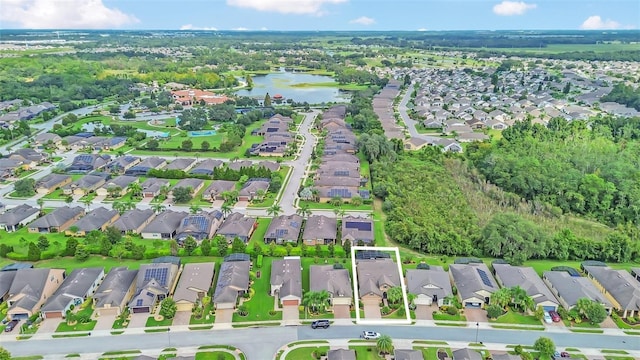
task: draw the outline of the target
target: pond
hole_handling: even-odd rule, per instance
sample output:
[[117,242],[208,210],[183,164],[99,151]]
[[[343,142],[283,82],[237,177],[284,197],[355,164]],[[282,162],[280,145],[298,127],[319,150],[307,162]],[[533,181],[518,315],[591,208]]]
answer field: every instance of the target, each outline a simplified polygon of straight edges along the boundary
[[262,75],[258,75],[252,76],[254,86],[252,90],[244,89],[235,92],[239,96],[246,96],[253,97],[262,101],[268,92],[273,100],[275,95],[281,95],[283,100],[291,99],[296,102],[306,102],[312,104],[316,104],[332,102],[347,102],[351,99],[348,91],[342,91],[330,84],[336,84],[335,80],[330,76],[308,74],[301,72],[284,71],[282,68],[279,72]]

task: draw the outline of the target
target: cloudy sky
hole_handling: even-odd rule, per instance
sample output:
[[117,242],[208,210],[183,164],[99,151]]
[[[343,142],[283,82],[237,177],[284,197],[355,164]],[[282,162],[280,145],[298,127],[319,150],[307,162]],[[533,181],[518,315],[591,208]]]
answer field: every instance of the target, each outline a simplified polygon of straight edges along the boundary
[[452,0],[0,0],[0,28],[63,29],[177,29],[216,30],[483,30],[538,29],[640,29],[640,1],[636,0]]

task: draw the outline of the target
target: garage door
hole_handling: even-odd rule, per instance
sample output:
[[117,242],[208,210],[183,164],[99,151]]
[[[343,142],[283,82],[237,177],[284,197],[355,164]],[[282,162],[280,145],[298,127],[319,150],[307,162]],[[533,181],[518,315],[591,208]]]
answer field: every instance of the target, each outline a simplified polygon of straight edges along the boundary
[[297,306],[298,304],[298,300],[284,300],[282,304],[283,304],[283,306],[291,305],[293,306]]
[[176,304],[177,310],[178,311],[191,311],[193,308],[193,304],[187,303],[178,303],[180,304]]
[[44,317],[47,318],[62,318],[62,312],[58,311],[51,311],[53,312],[48,312],[44,313]]
[[140,308],[133,308],[133,313],[147,313],[149,312],[149,308],[147,307],[142,307]]
[[97,312],[102,316],[113,315],[117,316],[118,314],[118,308],[116,307],[112,308],[107,308],[101,309]]
[[555,311],[556,309],[556,307],[552,306],[543,306],[543,310],[548,312],[549,311]]
[[482,304],[481,303],[471,302],[466,302],[465,305],[466,308],[481,308]]
[[28,319],[29,317],[28,313],[20,313],[16,314],[10,314],[10,318],[13,320],[19,320]]

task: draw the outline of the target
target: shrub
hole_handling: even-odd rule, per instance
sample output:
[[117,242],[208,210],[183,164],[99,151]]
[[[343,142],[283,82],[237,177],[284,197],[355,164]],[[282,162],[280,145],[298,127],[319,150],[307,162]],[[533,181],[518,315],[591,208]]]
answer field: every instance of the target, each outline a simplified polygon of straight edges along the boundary
[[458,313],[458,309],[454,306],[448,306],[446,312],[450,315],[457,315]]
[[390,313],[391,311],[391,309],[387,306],[383,306],[381,310],[381,314],[384,315],[386,315]]

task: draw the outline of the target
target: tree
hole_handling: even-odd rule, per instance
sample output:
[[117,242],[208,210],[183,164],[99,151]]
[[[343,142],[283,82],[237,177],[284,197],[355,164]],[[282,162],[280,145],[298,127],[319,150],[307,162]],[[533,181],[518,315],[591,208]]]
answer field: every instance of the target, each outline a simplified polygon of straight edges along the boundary
[[77,260],[81,262],[87,260],[89,257],[89,252],[84,244],[78,244],[75,250],[75,252],[74,256]]
[[151,205],[151,209],[157,214],[164,211],[166,208],[163,204],[159,203],[156,203]]
[[67,240],[64,252],[63,253],[64,256],[74,256],[78,245],[78,240],[75,238],[71,238]]
[[535,342],[533,346],[536,351],[540,352],[541,355],[548,357],[550,357],[555,353],[556,349],[554,342],[549,338],[545,337],[539,337]]
[[27,259],[30,261],[36,261],[40,260],[41,256],[41,251],[39,247],[33,242],[29,242],[28,248]]
[[502,315],[504,311],[504,309],[500,306],[496,304],[492,304],[488,306],[487,306],[486,310],[487,312],[487,316],[492,319],[494,319]]
[[264,107],[270,107],[272,106],[271,102],[271,98],[269,94],[270,93],[266,93],[263,104]]
[[529,296],[525,290],[518,286],[515,286],[510,289],[511,292],[512,302],[515,308],[518,308],[522,313],[528,309],[533,309],[534,303],[533,299]]
[[121,230],[114,226],[109,226],[105,229],[104,233],[105,237],[109,242],[109,243],[114,245],[119,243],[122,239],[122,235]]
[[274,203],[273,205],[268,208],[267,209],[267,214],[271,216],[276,217],[282,212],[282,207],[281,209],[280,205]]
[[43,215],[43,211],[44,199],[42,198],[38,198],[36,202],[39,207],[40,215]]
[[142,193],[142,187],[140,183],[136,181],[131,183],[127,186],[127,189],[132,195],[134,197],[140,196]]
[[193,148],[193,142],[189,139],[182,141],[181,145],[181,149],[188,152],[192,150]]
[[146,146],[147,149],[150,150],[154,151],[158,149],[160,145],[158,140],[155,139],[151,139],[147,141]]
[[177,187],[172,190],[174,201],[177,203],[187,203],[192,200],[193,189],[190,187]]
[[324,312],[328,304],[330,298],[330,294],[325,290],[320,291],[308,291],[304,293],[302,303],[309,312],[315,313]]
[[348,258],[349,257],[351,256],[351,241],[348,239],[346,239],[342,245],[345,252]]
[[12,357],[10,352],[9,351],[2,347],[0,347],[0,360],[10,360]]
[[209,142],[205,140],[201,144],[201,150],[206,151],[208,151],[209,150],[211,146]]
[[209,256],[211,252],[211,242],[209,239],[205,239],[201,242],[200,246],[201,252],[203,256]]
[[177,308],[175,301],[172,298],[168,297],[161,301],[159,314],[163,316],[166,319],[172,319],[175,315]]
[[85,206],[88,210],[93,201],[92,199],[86,197],[82,199],[81,200],[81,201]]
[[199,213],[202,209],[200,205],[194,204],[192,204],[189,209],[191,214],[195,214]]
[[185,252],[187,256],[190,256],[197,247],[197,243],[195,239],[191,236],[187,236],[187,237],[184,242],[184,246]]
[[309,204],[304,203],[300,205],[300,206],[297,210],[296,208],[296,213],[301,216],[305,219],[311,215],[312,214]]
[[32,197],[35,193],[35,180],[31,178],[24,179],[18,180],[14,183],[14,192],[15,196],[22,197]]
[[37,245],[39,249],[43,251],[47,249],[50,245],[48,238],[44,235],[42,235],[38,237],[38,241]]
[[222,204],[220,211],[222,212],[224,219],[232,212],[232,207],[226,202]]
[[387,298],[390,303],[395,304],[399,303],[403,298],[403,293],[401,287],[397,286],[394,286],[387,290]]
[[351,204],[354,206],[358,206],[362,205],[363,199],[358,195],[356,195],[351,198],[350,203]]
[[236,237],[235,237],[232,243],[232,253],[245,253],[246,249],[246,244],[240,238]]
[[217,236],[216,244],[218,252],[218,255],[222,257],[226,256],[228,249],[228,243],[225,237],[223,236]]
[[118,201],[114,201],[112,204],[112,209],[118,211],[118,212],[121,216],[126,210],[126,206],[124,202]]
[[584,314],[587,319],[593,324],[599,324],[603,322],[607,317],[607,312],[603,305],[597,302],[592,301],[590,305],[586,310]]
[[388,354],[392,353],[394,349],[393,342],[390,336],[388,335],[382,335],[377,339],[376,346],[376,347],[379,353],[384,354]]
[[493,293],[490,297],[490,303],[493,304],[497,305],[504,309],[508,306],[512,299],[511,292],[509,288],[501,288]]

